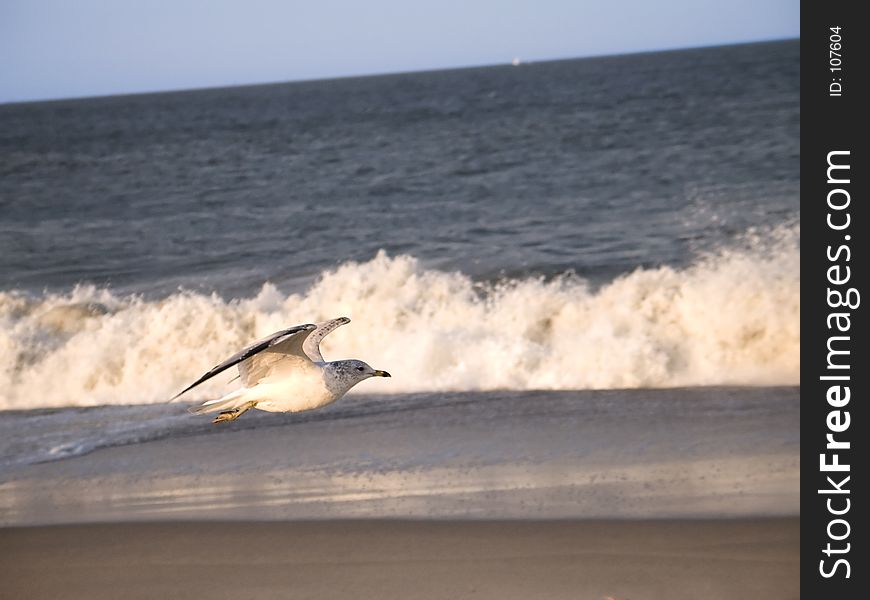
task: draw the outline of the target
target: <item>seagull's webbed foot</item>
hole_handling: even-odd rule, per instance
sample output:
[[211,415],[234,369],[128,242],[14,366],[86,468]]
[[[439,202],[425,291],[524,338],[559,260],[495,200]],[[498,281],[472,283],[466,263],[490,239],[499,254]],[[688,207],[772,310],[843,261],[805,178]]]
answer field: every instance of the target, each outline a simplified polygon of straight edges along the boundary
[[225,411],[220,412],[213,420],[212,423],[216,424],[233,421],[252,408],[256,405],[256,402],[250,401],[240,407]]
[[212,423],[215,424],[232,421],[239,417],[243,413],[238,409],[231,409],[233,410],[223,411],[217,416],[213,419]]

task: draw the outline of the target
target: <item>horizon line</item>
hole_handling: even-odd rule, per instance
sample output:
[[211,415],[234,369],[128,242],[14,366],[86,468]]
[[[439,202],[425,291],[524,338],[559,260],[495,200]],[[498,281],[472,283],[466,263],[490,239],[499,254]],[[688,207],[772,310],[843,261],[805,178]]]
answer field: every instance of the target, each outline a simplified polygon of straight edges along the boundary
[[[609,52],[586,54],[580,56],[554,57],[524,60],[520,57],[510,57],[503,62],[493,63],[476,63],[457,66],[425,68],[412,70],[378,71],[322,77],[306,77],[295,79],[234,83],[196,87],[166,88],[103,94],[50,97],[40,97],[10,100],[0,99],[0,107],[15,105],[59,102],[179,93],[193,93],[203,91],[255,87],[275,86],[289,84],[401,75],[477,69],[504,66],[517,68],[534,64],[578,60],[675,52],[690,50],[699,50],[792,41],[800,41],[800,36],[794,37],[779,37],[756,40],[635,50],[623,52]],[[520,62],[515,65],[511,63],[518,58]]]

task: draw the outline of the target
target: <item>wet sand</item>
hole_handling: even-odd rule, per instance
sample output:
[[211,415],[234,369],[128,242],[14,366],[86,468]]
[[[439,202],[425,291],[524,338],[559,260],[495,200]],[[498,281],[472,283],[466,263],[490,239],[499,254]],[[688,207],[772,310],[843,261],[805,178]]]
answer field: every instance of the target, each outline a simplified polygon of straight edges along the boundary
[[[121,408],[114,407],[0,418],[9,436],[0,446],[30,448],[37,443],[66,449],[76,430],[88,435],[134,426],[154,427],[149,418],[171,428],[159,439],[103,448],[64,460],[0,467],[0,526],[117,522],[222,520],[327,521],[334,519],[470,519],[566,520],[649,519],[732,519],[797,516],[800,510],[799,388],[707,388],[701,389],[562,392],[502,392],[355,398],[317,412],[298,415],[251,414],[223,428],[185,414],[184,406]],[[171,408],[179,411],[179,416],[163,414]]]
[[122,523],[0,529],[0,596],[7,598],[126,599],[149,598],[257,598],[500,599],[642,600],[795,599],[799,597],[799,519],[626,521],[376,521]]

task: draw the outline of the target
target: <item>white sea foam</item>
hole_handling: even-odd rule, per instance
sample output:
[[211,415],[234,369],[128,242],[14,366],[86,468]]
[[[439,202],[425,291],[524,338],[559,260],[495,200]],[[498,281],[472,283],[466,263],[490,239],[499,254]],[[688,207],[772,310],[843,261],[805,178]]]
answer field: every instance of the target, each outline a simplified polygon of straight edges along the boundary
[[[356,357],[392,373],[392,379],[365,382],[355,390],[381,393],[438,390],[629,388],[729,384],[799,384],[800,305],[799,225],[747,235],[738,246],[701,257],[690,267],[679,270],[668,267],[636,270],[595,289],[579,278],[509,280],[498,284],[476,284],[464,274],[424,269],[414,257],[379,254],[369,262],[350,262],[325,273],[306,293],[287,295],[267,283],[255,297],[226,301],[217,296],[182,291],[155,302],[82,285],[68,293],[33,298],[17,292],[0,292],[1,409],[163,402],[203,372],[250,341],[288,325],[347,315],[354,323],[337,331],[323,343],[326,358]],[[223,394],[228,377],[192,391],[190,401]]]

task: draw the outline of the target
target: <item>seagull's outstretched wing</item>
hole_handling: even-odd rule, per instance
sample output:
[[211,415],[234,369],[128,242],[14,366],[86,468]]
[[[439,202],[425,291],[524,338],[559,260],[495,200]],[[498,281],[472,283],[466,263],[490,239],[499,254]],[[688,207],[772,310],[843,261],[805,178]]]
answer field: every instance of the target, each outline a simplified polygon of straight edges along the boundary
[[305,338],[303,344],[303,350],[310,360],[314,362],[325,362],[320,351],[319,345],[323,338],[336,329],[341,326],[349,323],[350,319],[346,317],[342,317],[334,319],[316,324],[316,329]]
[[250,371],[256,356],[265,351],[296,355],[300,358],[307,358],[302,348],[306,337],[316,330],[318,326],[311,324],[304,324],[276,332],[252,344],[214,367],[196,381],[173,397],[170,401],[174,400],[188,391],[218,374],[235,365],[239,365],[240,373],[245,384],[248,377],[246,373]]
[[238,364],[239,376],[243,385],[247,387],[252,387],[267,377],[274,376],[290,375],[295,371],[313,367],[313,361],[304,349],[308,338],[317,333],[318,325],[305,325],[306,330],[276,339],[273,343],[259,351],[247,357]]

